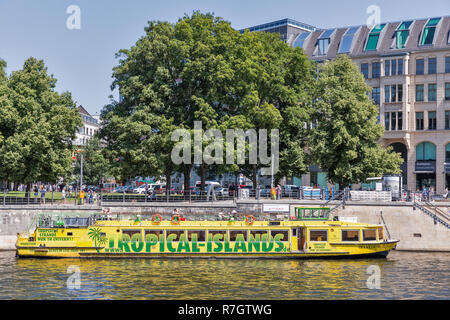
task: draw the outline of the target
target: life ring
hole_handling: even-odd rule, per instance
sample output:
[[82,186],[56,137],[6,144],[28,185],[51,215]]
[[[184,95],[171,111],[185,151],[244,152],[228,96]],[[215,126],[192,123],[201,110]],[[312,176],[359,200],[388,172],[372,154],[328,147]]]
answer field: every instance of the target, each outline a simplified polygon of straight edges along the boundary
[[178,215],[174,215],[173,217],[172,215],[171,222],[173,224],[174,224],[178,225],[180,222],[180,216]]
[[162,216],[159,214],[154,214],[152,217],[152,223],[155,224],[159,224],[162,220]]
[[254,223],[255,219],[256,218],[252,215],[247,215],[245,220],[246,224],[251,225]]

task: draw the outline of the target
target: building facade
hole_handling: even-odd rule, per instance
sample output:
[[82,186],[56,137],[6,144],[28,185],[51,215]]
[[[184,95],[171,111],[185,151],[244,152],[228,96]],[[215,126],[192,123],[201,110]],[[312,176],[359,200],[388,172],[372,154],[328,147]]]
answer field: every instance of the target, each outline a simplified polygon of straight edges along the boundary
[[85,108],[79,105],[78,110],[82,118],[83,124],[78,130],[76,134],[76,138],[73,144],[77,146],[82,146],[86,144],[91,137],[99,130],[100,126],[99,120],[98,116],[93,116],[87,112]]
[[[302,48],[310,59],[320,62],[334,59],[340,54],[347,54],[360,69],[366,79],[367,84],[373,88],[372,97],[375,103],[379,105],[379,120],[385,127],[385,132],[380,142],[385,147],[392,146],[396,152],[400,152],[405,161],[402,166],[404,186],[409,190],[421,190],[424,186],[428,187],[433,186],[438,193],[443,193],[446,187],[450,188],[450,16],[444,16],[384,23],[371,27],[365,25],[327,29],[309,28],[296,28],[286,29],[283,38],[289,45]],[[302,177],[302,185],[323,184],[325,174],[318,169]],[[249,31],[269,31],[274,29],[255,30],[253,26]]]

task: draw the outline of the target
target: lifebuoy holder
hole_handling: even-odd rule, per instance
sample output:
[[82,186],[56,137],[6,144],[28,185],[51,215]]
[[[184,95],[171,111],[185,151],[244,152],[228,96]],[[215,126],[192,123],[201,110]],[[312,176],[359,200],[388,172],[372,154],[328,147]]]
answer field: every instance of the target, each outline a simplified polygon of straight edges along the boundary
[[154,214],[152,217],[152,223],[155,224],[159,224],[162,220],[162,216],[159,214]]
[[180,222],[180,216],[178,215],[174,215],[173,217],[172,215],[171,222],[173,224],[174,224],[178,225]]
[[254,223],[255,219],[256,218],[252,215],[247,215],[245,220],[246,224],[251,225]]

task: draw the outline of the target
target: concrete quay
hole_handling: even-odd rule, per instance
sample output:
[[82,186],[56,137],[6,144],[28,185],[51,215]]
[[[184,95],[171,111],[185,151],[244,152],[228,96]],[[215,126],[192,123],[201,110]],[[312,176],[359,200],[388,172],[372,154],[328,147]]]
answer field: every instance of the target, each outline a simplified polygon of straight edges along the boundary
[[[50,205],[0,206],[0,250],[15,250],[16,233],[25,231],[39,214],[86,215],[92,213],[100,214],[108,210],[114,217],[117,213],[123,218],[131,218],[138,214],[144,219],[150,219],[152,215],[158,213],[162,215],[164,219],[169,219],[174,208],[178,208],[188,219],[206,219],[207,216],[214,215],[221,211],[225,213],[234,210],[243,214],[251,214],[258,218],[271,219],[282,219],[294,214],[296,207],[318,207],[324,204],[324,201],[306,200],[247,200],[204,202],[191,203],[187,202],[175,202],[167,203],[163,202],[141,203],[136,202],[120,203],[105,203],[101,206],[93,205]],[[413,203],[401,202],[372,202],[350,201],[345,203],[345,208],[341,207],[333,212],[333,216],[346,217],[356,217],[358,222],[362,222],[385,225],[386,233],[390,238],[400,240],[396,250],[419,251],[441,251],[450,252],[450,229],[439,223],[435,223],[434,219],[418,209],[414,208]],[[282,213],[274,213],[264,212],[264,204],[282,205],[290,211]],[[447,213],[450,207],[450,202],[436,202],[435,206]],[[332,208],[340,202],[328,202],[327,207]]]

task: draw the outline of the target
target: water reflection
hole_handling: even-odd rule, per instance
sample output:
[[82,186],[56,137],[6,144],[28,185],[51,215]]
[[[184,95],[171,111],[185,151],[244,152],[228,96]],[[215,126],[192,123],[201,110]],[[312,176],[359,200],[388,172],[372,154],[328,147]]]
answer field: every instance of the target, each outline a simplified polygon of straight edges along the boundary
[[[222,300],[227,299],[449,299],[450,261],[450,253],[414,253],[393,251],[387,259],[365,260],[224,260],[217,259],[155,260],[122,259],[112,260],[87,260],[71,259],[51,260],[17,259],[12,252],[0,252],[0,299],[218,299]],[[366,273],[367,267],[374,264],[379,265],[381,272],[381,290],[371,290],[367,288],[366,281],[370,275]],[[66,269],[71,265],[79,266],[81,274],[81,289],[68,289],[66,283],[69,276]]]

